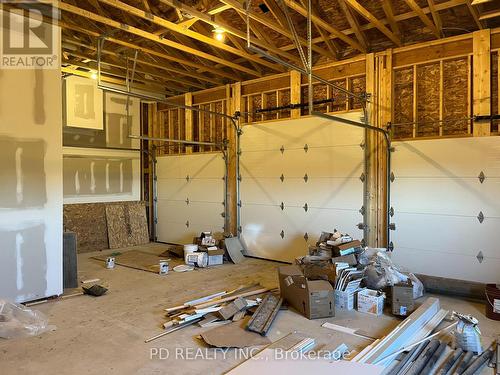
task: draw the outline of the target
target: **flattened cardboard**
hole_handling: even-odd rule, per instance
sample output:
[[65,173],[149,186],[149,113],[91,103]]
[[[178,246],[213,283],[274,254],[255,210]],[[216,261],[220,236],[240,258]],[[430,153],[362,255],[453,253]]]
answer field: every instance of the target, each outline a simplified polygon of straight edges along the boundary
[[283,266],[278,269],[281,296],[293,307],[309,319],[325,318],[334,316],[334,292],[333,288],[329,282],[324,280],[307,280],[299,266]]
[[206,343],[212,346],[223,348],[242,348],[254,346],[268,345],[272,342],[268,338],[257,333],[252,332],[245,329],[246,326],[250,317],[246,317],[245,319],[214,328],[201,334],[201,336]]
[[413,296],[413,286],[410,282],[410,284],[397,284],[392,287],[392,297],[391,295],[392,303],[392,314],[400,316],[406,316],[415,310],[415,306]]
[[357,261],[356,257],[354,254],[351,254],[342,256],[334,257],[331,260],[332,263],[340,262],[341,263],[348,263],[350,267],[351,266],[356,266],[358,262]]

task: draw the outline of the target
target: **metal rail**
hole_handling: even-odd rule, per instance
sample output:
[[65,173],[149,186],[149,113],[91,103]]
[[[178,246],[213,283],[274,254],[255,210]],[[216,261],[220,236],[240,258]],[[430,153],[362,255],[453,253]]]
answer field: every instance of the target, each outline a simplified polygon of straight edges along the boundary
[[[386,233],[386,246],[388,250],[390,247],[390,232],[391,228],[390,221],[390,213],[391,191],[390,187],[391,185],[390,175],[391,173],[391,153],[392,149],[390,135],[386,130],[365,123],[347,119],[339,116],[331,115],[320,112],[313,111],[312,115],[330,120],[337,121],[349,125],[366,129],[367,130],[374,131],[383,134],[386,145],[387,156],[386,163],[387,172],[386,181],[387,187],[386,191],[387,207],[386,218],[387,222]],[[365,118],[366,120],[366,113]]]

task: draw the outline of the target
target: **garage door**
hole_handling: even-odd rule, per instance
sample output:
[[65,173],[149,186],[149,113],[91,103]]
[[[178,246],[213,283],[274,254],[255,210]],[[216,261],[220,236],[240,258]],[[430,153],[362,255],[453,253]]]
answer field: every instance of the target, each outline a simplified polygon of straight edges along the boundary
[[[242,237],[251,256],[283,261],[291,261],[296,257],[306,254],[308,245],[315,243],[321,232],[339,230],[361,239],[364,233],[356,225],[364,221],[360,210],[363,204],[363,183],[360,178],[364,170],[363,129],[323,119],[313,117],[294,120],[289,120],[244,126],[241,141],[240,173],[241,177],[241,215]],[[349,118],[359,120],[362,113],[357,112],[344,115]]]
[[204,153],[200,154],[173,156],[162,156],[157,158],[156,174],[157,178],[157,240],[162,242],[181,243],[191,243],[194,236],[198,235],[203,231],[224,232],[224,188],[225,164],[221,153]]
[[396,230],[391,233],[394,246],[393,260],[412,271],[428,275],[482,282],[500,282],[500,229],[500,137],[486,137],[484,138],[470,138],[394,142],[393,166],[394,180],[392,184],[392,205],[394,209],[394,217],[392,221],[396,223]]

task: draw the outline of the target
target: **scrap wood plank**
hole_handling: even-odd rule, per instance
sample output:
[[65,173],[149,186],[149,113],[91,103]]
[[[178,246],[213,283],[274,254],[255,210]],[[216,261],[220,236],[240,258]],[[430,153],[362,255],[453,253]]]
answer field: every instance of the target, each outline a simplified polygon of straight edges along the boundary
[[411,338],[415,336],[440,310],[440,306],[439,299],[430,297],[418,308],[388,335],[363,358],[364,362],[369,363],[373,363],[389,354],[395,352],[405,346]]
[[283,298],[269,292],[265,297],[249,321],[246,329],[260,334],[265,336],[277,314],[283,302]]

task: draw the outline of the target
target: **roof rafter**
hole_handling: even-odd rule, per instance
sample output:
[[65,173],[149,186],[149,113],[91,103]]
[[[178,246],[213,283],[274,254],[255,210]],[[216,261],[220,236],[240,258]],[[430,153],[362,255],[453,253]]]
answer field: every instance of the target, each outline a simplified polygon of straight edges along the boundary
[[387,20],[394,34],[400,38],[401,36],[401,32],[397,23],[394,17],[394,12],[392,0],[382,0],[382,7],[387,18]]
[[382,23],[365,8],[359,4],[356,0],[345,0],[350,7],[351,7],[363,17],[373,24],[375,27],[385,35],[398,46],[401,46],[402,44],[401,40]]
[[[440,39],[441,35],[436,26],[428,16],[424,13],[420,7],[415,1],[416,0],[405,0],[405,1],[410,8],[414,11],[415,11],[418,16],[423,23]],[[429,4],[429,7],[432,13],[432,9]]]
[[427,0],[428,5],[431,12],[432,17],[437,30],[439,34],[439,38],[443,36],[442,24],[442,21],[438,11],[437,12],[434,0]]
[[338,0],[341,8],[344,13],[349,24],[354,31],[355,34],[358,41],[363,47],[366,50],[368,50],[368,46],[369,44],[365,36],[361,30],[358,22],[355,18],[351,11],[351,10],[347,5],[345,1],[346,0]]
[[[101,2],[122,10],[132,15],[142,18],[172,31],[174,31],[211,46],[215,47],[256,62],[273,70],[279,72],[284,72],[283,68],[273,63],[267,61],[256,55],[248,53],[242,53],[236,49],[225,44],[215,40],[212,38],[182,27],[165,19],[148,13],[118,0],[98,0]],[[258,72],[239,65],[235,64],[230,61],[219,58],[217,58],[224,61],[217,61],[217,62],[249,74],[257,76],[261,76]],[[192,55],[194,51],[198,51],[192,47]],[[205,59],[207,55],[215,57],[212,55],[205,54]]]

